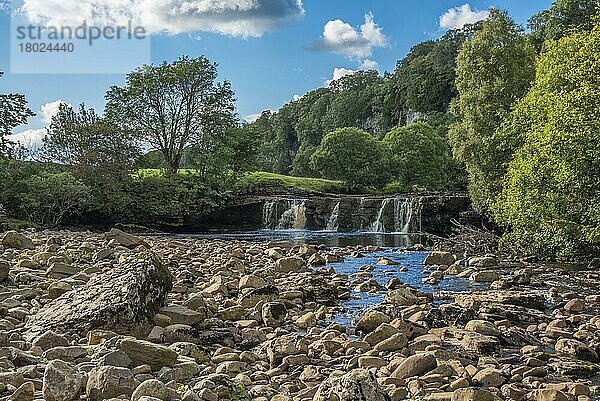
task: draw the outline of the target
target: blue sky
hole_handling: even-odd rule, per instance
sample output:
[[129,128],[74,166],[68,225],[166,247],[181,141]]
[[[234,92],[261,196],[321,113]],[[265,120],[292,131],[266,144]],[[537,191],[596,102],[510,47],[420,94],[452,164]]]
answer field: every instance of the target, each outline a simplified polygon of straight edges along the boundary
[[[196,19],[153,21],[158,28],[171,33],[158,33],[151,36],[151,62],[175,59],[182,55],[196,56],[204,55],[219,64],[220,78],[230,80],[236,93],[239,114],[243,117],[268,109],[276,109],[294,97],[324,85],[325,81],[332,79],[334,68],[356,70],[366,61],[369,67],[376,65],[379,72],[393,71],[397,60],[402,59],[413,45],[425,40],[438,38],[445,30],[440,24],[440,17],[456,7],[462,7],[446,15],[445,25],[460,24],[463,18],[475,18],[492,6],[507,10],[518,23],[525,24],[530,16],[551,4],[551,0],[473,0],[468,2],[470,14],[465,15],[465,1],[439,0],[406,1],[402,0],[305,0],[300,3],[296,0],[223,0],[224,4],[259,4],[264,10],[254,10],[249,6],[248,14],[242,16],[224,13],[219,14],[221,19],[215,21],[213,12],[198,15]],[[7,39],[0,42],[0,69],[7,73],[0,81],[0,92],[21,92],[27,95],[31,109],[38,113],[26,126],[19,127],[16,132],[44,127],[44,113],[39,112],[41,107],[59,99],[74,105],[83,102],[101,112],[104,107],[104,94],[111,85],[123,85],[125,74],[10,74],[10,48]],[[58,1],[64,7],[100,0],[24,0],[30,16],[55,18],[78,13],[48,8]],[[0,11],[0,37],[8,39],[11,33],[9,13]],[[210,2],[203,0],[168,0],[172,3],[191,3],[198,9]],[[351,35],[349,41],[331,42],[329,35]],[[329,23],[329,33],[324,39],[324,27]],[[165,10],[152,10],[154,18]],[[53,107],[45,106],[46,118]]]

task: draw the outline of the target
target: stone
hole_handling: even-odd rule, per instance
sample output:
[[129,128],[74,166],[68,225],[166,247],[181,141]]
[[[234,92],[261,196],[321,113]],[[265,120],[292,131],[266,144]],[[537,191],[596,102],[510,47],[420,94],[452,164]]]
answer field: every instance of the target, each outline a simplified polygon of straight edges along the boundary
[[452,265],[455,261],[454,257],[451,253],[447,252],[439,251],[432,251],[426,258],[424,262],[425,265],[444,265],[448,266]]
[[398,367],[394,371],[390,376],[399,379],[406,379],[410,377],[419,376],[429,372],[437,367],[437,361],[435,357],[432,353],[421,353],[409,357],[402,361]]
[[492,336],[482,335],[478,333],[474,333],[472,334],[467,334],[462,338],[461,344],[466,350],[475,352],[482,355],[492,355],[496,354],[500,352],[500,343],[497,338]]
[[177,353],[173,350],[165,346],[142,340],[138,340],[133,338],[125,338],[117,342],[117,347],[124,352],[125,352],[135,366],[142,365],[149,365],[154,370],[158,370],[163,367],[170,367],[174,365],[177,360]]
[[359,368],[379,368],[385,366],[387,366],[388,362],[384,359],[379,357],[371,356],[362,356],[358,358],[358,364]]
[[497,267],[499,264],[497,257],[485,256],[483,257],[474,257],[469,259],[468,262],[468,266],[473,267],[480,268],[484,268]]
[[2,240],[2,244],[5,249],[9,249],[28,250],[35,249],[35,246],[32,240],[24,235],[16,231],[9,231],[3,234]]
[[408,344],[408,340],[406,336],[402,333],[397,333],[388,338],[385,339],[375,345],[374,348],[375,351],[392,352],[398,351],[404,349]]
[[262,278],[255,275],[246,275],[241,278],[239,282],[238,288],[241,290],[247,288],[259,288],[264,286],[268,283]]
[[385,302],[393,304],[397,306],[413,306],[418,302],[418,298],[410,289],[406,288],[400,288],[395,290],[388,292],[385,298]]
[[45,351],[52,348],[57,347],[65,347],[69,345],[69,341],[63,336],[56,333],[52,331],[47,331],[32,341],[32,346],[40,347],[41,349]]
[[155,379],[150,379],[140,383],[137,387],[133,392],[131,397],[131,401],[141,401],[142,397],[153,397],[156,399],[163,401],[170,401],[172,398],[172,394],[167,387],[167,386],[160,381]]
[[499,388],[506,380],[501,371],[497,369],[491,368],[485,368],[478,372],[473,378],[473,383],[474,383],[482,387],[495,387]]
[[270,341],[266,345],[266,349],[268,357],[272,367],[279,366],[285,356],[294,355],[306,354],[308,350],[308,343],[305,339],[294,334],[289,334],[278,337]]
[[576,298],[567,302],[564,307],[564,310],[570,313],[579,313],[584,311],[585,309],[585,304],[584,300]]
[[298,327],[306,329],[315,326],[317,323],[317,319],[314,313],[313,312],[309,312],[301,316],[296,320],[296,325],[297,323]]
[[11,267],[9,263],[7,261],[1,260],[0,261],[0,283],[4,282],[8,277],[10,272]]
[[172,286],[172,277],[167,267],[162,264],[158,258],[149,252],[145,252],[106,271],[93,275],[86,284],[48,303],[28,319],[26,326],[28,339],[34,338],[49,330],[59,333],[80,334],[96,329],[105,329],[124,334],[140,336],[151,330],[153,317],[159,310]]
[[470,388],[460,388],[462,389],[455,390],[452,395],[451,401],[500,401],[500,399],[488,391],[480,389]]
[[50,265],[46,272],[46,274],[49,278],[60,279],[72,276],[81,272],[77,268],[70,265],[66,263],[60,262],[55,262]]
[[398,333],[400,333],[398,329],[394,327],[387,323],[383,323],[373,331],[366,335],[364,340],[372,346],[374,346],[382,341],[389,338]]
[[383,266],[391,266],[398,265],[398,263],[390,259],[385,257],[381,257],[380,259],[379,257],[377,264]]
[[506,305],[511,305],[533,309],[542,311],[546,309],[545,298],[542,294],[520,291],[507,291],[499,290],[497,291],[483,291],[474,293],[458,294],[455,295],[455,303],[464,308],[469,309],[479,309],[483,304]]
[[321,384],[313,398],[313,401],[329,401],[333,400],[340,401],[390,401],[390,398],[377,381],[374,374],[365,369],[355,369],[342,376],[333,376],[329,378]]
[[584,343],[580,341],[572,339],[562,338],[557,341],[557,342],[555,347],[556,351],[563,354],[572,356],[583,361],[596,362],[598,361],[598,354],[591,348]]
[[122,246],[131,249],[133,249],[139,246],[143,246],[147,248],[151,248],[150,247],[147,242],[138,237],[120,230],[114,228],[104,235],[108,241],[113,240]]
[[528,399],[534,401],[570,401],[570,398],[566,394],[561,391],[554,389],[539,389],[534,391],[529,395]]
[[465,330],[475,332],[484,335],[492,336],[497,337],[501,334],[494,324],[483,320],[470,320],[465,326]]
[[283,324],[287,316],[287,309],[283,303],[279,302],[268,302],[262,305],[261,311],[261,315],[263,322],[266,326],[277,327]]
[[488,271],[480,271],[472,273],[470,277],[469,276],[469,280],[473,282],[486,283],[492,282],[496,281],[500,279],[500,276],[498,272],[492,271],[486,270]]
[[307,271],[304,260],[298,257],[285,257],[277,260],[275,266],[275,271],[282,273],[298,273]]
[[85,383],[85,375],[74,366],[60,360],[54,360],[47,363],[43,377],[43,384],[42,391],[45,401],[71,401],[78,400]]
[[92,369],[89,374],[86,389],[86,394],[89,401],[100,401],[121,396],[125,396],[130,397],[139,384],[133,375],[131,370],[124,368],[108,366],[103,366]]
[[205,313],[198,312],[181,305],[170,305],[164,307],[160,309],[159,313],[168,317],[171,318],[171,324],[178,324],[193,325],[200,322],[205,319],[206,315]]
[[366,312],[356,324],[356,329],[365,333],[369,333],[373,331],[383,323],[388,323],[391,321],[390,317],[382,312],[376,311],[371,310]]
[[3,401],[33,401],[35,394],[35,385],[32,381],[27,381],[20,386],[9,396],[1,399]]

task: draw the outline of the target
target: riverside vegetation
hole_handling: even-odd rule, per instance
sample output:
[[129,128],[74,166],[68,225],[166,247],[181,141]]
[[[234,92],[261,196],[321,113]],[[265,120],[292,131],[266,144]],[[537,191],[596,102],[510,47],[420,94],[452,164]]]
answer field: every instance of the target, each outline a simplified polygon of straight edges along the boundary
[[[219,401],[414,401],[588,401],[600,399],[600,206],[600,90],[600,30],[596,0],[560,0],[531,19],[527,33],[504,12],[492,9],[487,20],[415,46],[393,73],[356,72],[244,125],[238,121],[231,84],[218,81],[217,66],[202,56],[142,67],[129,74],[124,86],[109,88],[105,113],[62,105],[52,122],[42,148],[33,153],[10,142],[11,131],[32,116],[23,94],[0,94],[0,401]],[[167,216],[207,216],[237,197],[273,189],[365,194],[468,190],[474,206],[498,227],[498,233],[484,233],[473,240],[471,227],[431,248],[419,244],[403,247],[300,245],[286,241],[247,241],[152,234],[138,236],[112,227],[117,223],[155,225]],[[338,320],[347,305],[365,298],[370,302],[345,325]],[[172,101],[204,102],[177,115],[164,114]],[[399,201],[388,205],[396,216],[413,213]],[[406,267],[402,258],[413,258],[417,263]],[[356,270],[343,275],[351,259]],[[553,258],[577,264],[546,263]],[[409,216],[402,232],[412,231]]]

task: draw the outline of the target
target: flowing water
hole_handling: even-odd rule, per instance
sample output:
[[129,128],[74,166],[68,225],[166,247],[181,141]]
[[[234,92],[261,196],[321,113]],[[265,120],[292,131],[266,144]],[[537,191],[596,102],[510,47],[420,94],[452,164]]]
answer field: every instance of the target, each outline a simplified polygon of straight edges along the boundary
[[328,220],[326,228],[326,231],[337,232],[339,229],[339,224],[338,220],[340,207],[340,202],[338,202],[334,208]]

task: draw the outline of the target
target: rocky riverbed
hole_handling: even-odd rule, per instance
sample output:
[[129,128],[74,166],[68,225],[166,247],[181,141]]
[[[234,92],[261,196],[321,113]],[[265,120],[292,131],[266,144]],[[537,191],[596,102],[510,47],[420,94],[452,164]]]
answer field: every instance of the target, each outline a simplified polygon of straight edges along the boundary
[[[353,275],[336,273],[336,266],[346,258],[358,259],[380,249],[363,246],[340,248],[272,242],[251,243],[232,240],[138,237],[115,230],[105,234],[85,232],[9,232],[2,235],[0,263],[0,400],[23,401],[123,400],[144,401],[164,400],[349,401],[434,400],[467,401],[507,400],[568,401],[598,399],[598,385],[600,341],[600,292],[598,267],[568,272],[559,267],[540,266],[519,260],[501,260],[490,254],[466,258],[445,252],[430,252],[423,266],[423,283],[438,284],[452,277],[462,277],[480,285],[472,292],[427,293],[394,278],[383,284],[372,278],[373,266],[365,266]],[[384,300],[357,318],[351,328],[334,321],[337,308],[358,292],[379,293]],[[393,260],[383,257],[377,263],[393,267]],[[410,251],[424,251],[417,245]]]

